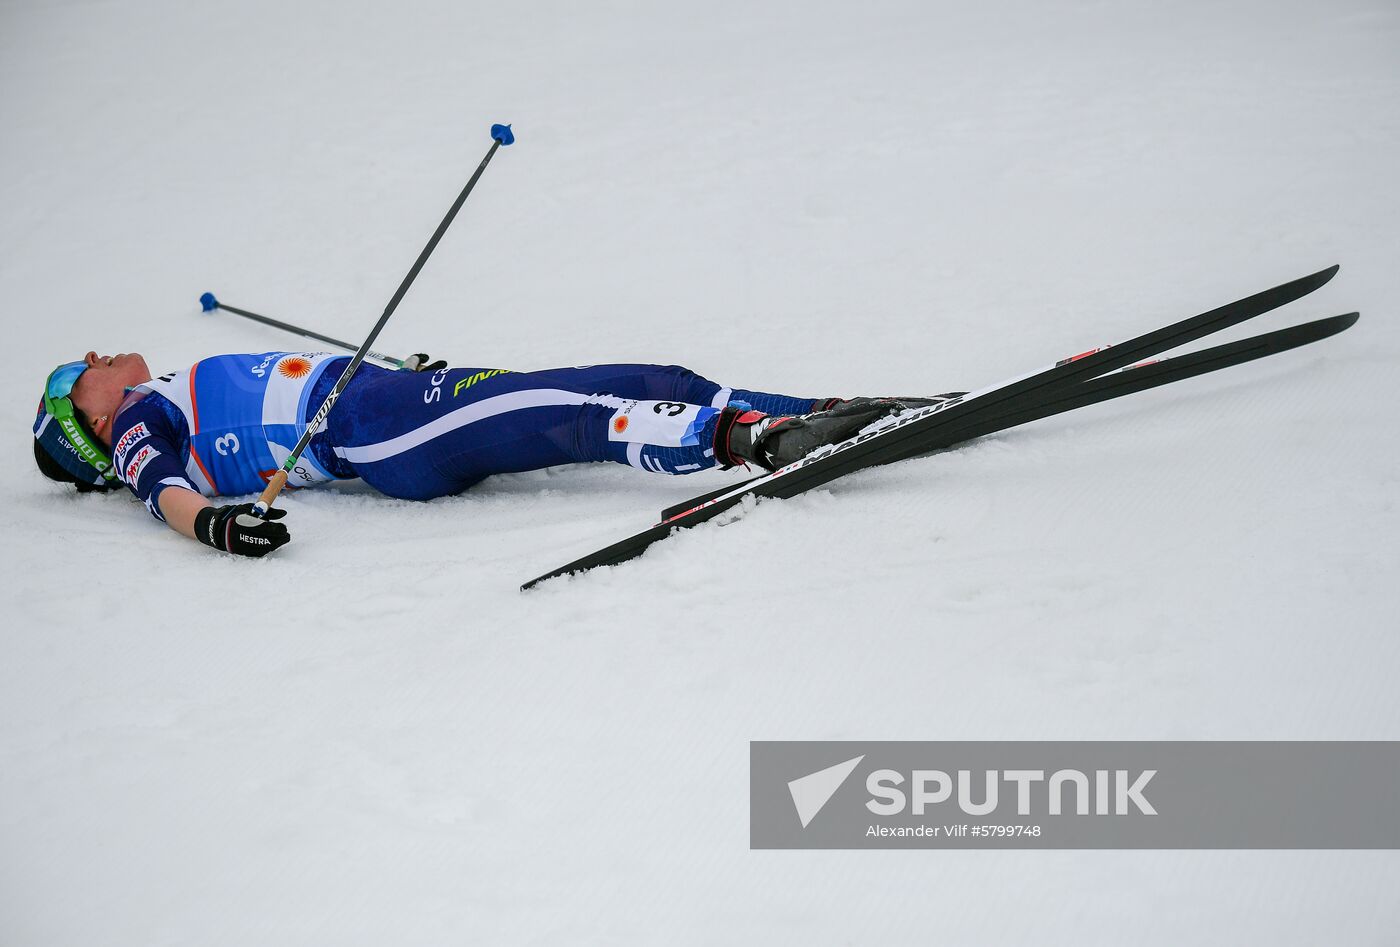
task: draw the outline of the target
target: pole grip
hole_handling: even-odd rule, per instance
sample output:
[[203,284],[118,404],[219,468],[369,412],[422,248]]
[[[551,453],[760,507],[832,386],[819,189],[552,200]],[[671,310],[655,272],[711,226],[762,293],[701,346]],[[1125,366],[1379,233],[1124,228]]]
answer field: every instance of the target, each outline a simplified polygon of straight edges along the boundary
[[280,469],[270,478],[267,486],[254,505],[252,513],[260,518],[264,517],[287,483],[288,475],[286,469]]

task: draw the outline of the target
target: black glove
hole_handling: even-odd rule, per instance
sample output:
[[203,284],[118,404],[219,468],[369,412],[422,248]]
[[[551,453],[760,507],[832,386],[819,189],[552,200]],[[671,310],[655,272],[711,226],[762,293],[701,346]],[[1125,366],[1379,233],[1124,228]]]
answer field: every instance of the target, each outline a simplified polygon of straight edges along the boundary
[[285,517],[285,511],[277,508],[269,508],[266,519],[255,517],[251,512],[253,503],[202,508],[196,516],[195,535],[200,541],[216,549],[247,557],[262,557],[291,541],[287,527],[274,521]]
[[400,370],[415,372],[435,372],[447,367],[447,363],[443,358],[429,362],[430,356],[425,353],[417,353],[404,360]]

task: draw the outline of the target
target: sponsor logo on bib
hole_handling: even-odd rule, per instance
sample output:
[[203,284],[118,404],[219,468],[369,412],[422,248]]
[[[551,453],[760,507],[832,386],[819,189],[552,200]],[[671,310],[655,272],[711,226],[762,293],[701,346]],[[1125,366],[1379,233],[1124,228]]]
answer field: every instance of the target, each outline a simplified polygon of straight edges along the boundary
[[309,360],[301,356],[288,356],[279,361],[276,366],[277,372],[287,379],[298,379],[306,377],[311,371],[312,367]]
[[126,466],[123,472],[123,480],[132,486],[136,486],[141,473],[146,465],[156,457],[160,456],[160,452],[150,445],[146,445],[137,452]]
[[114,446],[114,456],[118,465],[123,464],[128,450],[138,441],[150,435],[144,422],[139,422],[124,433]]

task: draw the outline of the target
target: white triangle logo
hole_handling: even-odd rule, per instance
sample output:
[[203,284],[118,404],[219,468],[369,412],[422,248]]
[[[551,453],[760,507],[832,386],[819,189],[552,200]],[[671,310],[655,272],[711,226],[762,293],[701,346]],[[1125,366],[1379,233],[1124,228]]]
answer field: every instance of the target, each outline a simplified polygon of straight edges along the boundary
[[804,830],[826,804],[865,756],[862,755],[791,781],[787,784],[802,826]]

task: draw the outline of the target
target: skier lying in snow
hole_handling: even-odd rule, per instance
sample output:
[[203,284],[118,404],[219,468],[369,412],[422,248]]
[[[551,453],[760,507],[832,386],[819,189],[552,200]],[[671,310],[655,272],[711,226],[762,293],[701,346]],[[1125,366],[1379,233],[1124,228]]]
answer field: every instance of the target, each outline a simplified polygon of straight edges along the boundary
[[[801,398],[722,386],[679,366],[601,365],[530,372],[447,367],[439,361],[415,373],[361,365],[291,475],[293,487],[358,477],[389,497],[422,500],[459,493],[491,474],[532,470],[569,463],[613,461],[657,473],[679,474],[751,463],[768,470],[786,465],[822,445],[846,439],[868,424],[904,407],[930,404],[939,399]],[[84,360],[59,366],[49,376],[34,428],[36,461],[43,474],[86,491],[111,489],[123,481],[156,517],[181,533],[228,553],[259,557],[290,541],[281,510],[270,510],[268,520],[251,516],[249,503],[214,507],[205,497],[258,493],[282,464],[346,366],[348,355],[278,352],[214,356],[154,379],[141,354],[100,357],[90,351]]]

